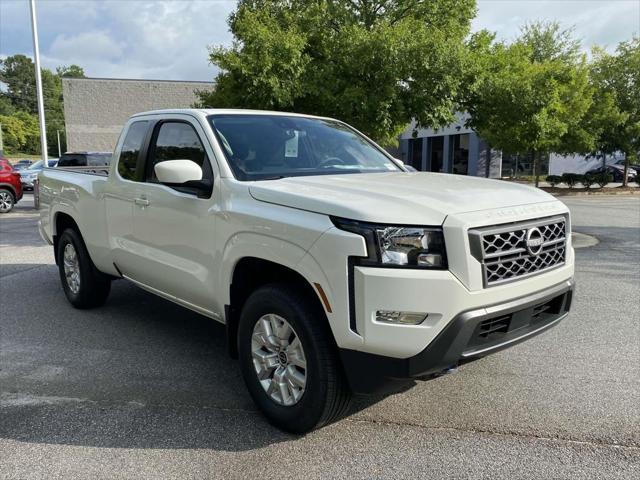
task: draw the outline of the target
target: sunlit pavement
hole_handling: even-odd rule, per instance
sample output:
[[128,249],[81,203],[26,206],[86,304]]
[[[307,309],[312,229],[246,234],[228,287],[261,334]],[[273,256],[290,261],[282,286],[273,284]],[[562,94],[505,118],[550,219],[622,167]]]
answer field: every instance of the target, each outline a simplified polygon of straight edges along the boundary
[[352,416],[302,438],[283,434],[266,423],[247,395],[236,362],[227,358],[223,326],[147,293],[123,281],[115,282],[109,301],[102,309],[75,311],[63,297],[51,249],[38,237],[35,212],[29,207],[30,194],[13,212],[0,218],[0,478],[332,478],[637,478],[640,474],[640,208],[640,197],[563,197],[572,210],[575,230],[598,238],[597,245],[577,250],[577,291],[571,316],[546,334],[459,369],[457,373],[417,384],[410,390],[384,398],[359,400]]

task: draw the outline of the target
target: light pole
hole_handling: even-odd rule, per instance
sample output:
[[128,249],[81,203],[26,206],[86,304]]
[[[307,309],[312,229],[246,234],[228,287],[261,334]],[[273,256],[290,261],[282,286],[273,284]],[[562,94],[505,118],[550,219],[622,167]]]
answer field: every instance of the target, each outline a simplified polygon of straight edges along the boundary
[[41,71],[39,49],[35,3],[35,0],[30,0],[30,7],[32,30],[34,49],[34,57],[36,81],[37,101],[38,110],[41,141],[41,145],[43,164],[44,169],[48,167],[47,145],[44,106],[42,88]]
[[60,136],[60,132],[61,131],[57,130],[57,138],[58,154],[58,158],[62,157],[61,156],[61,149]]

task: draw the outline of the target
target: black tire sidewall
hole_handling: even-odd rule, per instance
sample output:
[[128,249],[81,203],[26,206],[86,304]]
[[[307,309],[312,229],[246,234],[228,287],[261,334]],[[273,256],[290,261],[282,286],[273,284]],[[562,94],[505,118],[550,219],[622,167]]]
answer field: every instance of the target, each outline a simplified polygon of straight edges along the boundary
[[[98,275],[82,239],[78,232],[72,229],[67,229],[62,234],[58,242],[58,250],[57,254],[59,271],[61,281],[66,297],[73,306],[77,308],[88,308],[100,303],[96,298],[96,294],[105,288],[97,277]],[[67,283],[66,276],[64,270],[64,250],[67,244],[72,244],[76,252],[78,258],[80,270],[80,290],[76,293],[72,292]]]
[[[327,396],[328,369],[333,367],[332,362],[328,361],[317,336],[325,334],[312,322],[319,322],[318,314],[305,301],[304,297],[293,294],[289,289],[277,286],[266,286],[256,291],[247,301],[241,315],[238,333],[238,348],[241,368],[246,385],[254,401],[273,424],[282,429],[296,433],[304,432],[313,428],[321,419],[326,408]],[[268,397],[257,377],[252,361],[251,340],[255,323],[265,314],[275,314],[285,319],[295,331],[303,347],[307,363],[305,392],[300,400],[295,405],[289,406],[279,405]]]

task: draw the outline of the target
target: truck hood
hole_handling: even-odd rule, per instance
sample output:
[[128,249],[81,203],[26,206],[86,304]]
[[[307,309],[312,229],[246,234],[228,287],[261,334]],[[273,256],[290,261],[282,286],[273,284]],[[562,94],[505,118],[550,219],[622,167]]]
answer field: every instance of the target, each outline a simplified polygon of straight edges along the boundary
[[249,187],[250,194],[257,200],[318,213],[356,220],[382,223],[440,225],[447,215],[452,214],[554,201],[554,197],[536,188],[503,181],[457,175],[420,172],[390,172],[384,173],[327,175],[304,177],[290,177],[281,179],[256,182]]

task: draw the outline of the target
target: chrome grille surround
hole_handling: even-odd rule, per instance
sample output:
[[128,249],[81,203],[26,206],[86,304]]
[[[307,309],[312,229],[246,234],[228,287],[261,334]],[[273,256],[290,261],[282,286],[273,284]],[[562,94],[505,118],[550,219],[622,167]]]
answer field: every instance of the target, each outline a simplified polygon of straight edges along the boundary
[[[559,267],[565,263],[566,253],[567,219],[563,216],[556,216],[529,221],[469,229],[469,237],[471,253],[482,265],[483,281],[484,287],[489,287],[535,275]],[[538,241],[534,248],[528,244],[528,238],[535,236]]]

